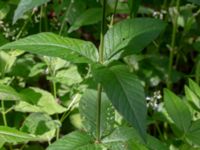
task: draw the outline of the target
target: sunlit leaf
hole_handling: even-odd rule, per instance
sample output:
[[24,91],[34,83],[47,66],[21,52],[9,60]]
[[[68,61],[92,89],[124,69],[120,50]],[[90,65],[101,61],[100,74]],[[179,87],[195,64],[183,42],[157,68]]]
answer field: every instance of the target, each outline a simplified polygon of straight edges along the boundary
[[96,62],[98,59],[98,53],[96,47],[90,42],[85,41],[66,37],[62,37],[58,35],[51,33],[38,33],[40,34],[32,35],[30,36],[7,44],[1,47],[0,48],[1,49],[18,49],[45,56],[57,57],[70,61],[78,63],[89,62]]

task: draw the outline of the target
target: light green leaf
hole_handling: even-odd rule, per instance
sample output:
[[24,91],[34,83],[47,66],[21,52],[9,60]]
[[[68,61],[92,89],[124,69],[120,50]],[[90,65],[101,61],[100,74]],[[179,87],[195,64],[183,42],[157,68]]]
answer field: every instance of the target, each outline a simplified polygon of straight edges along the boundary
[[195,120],[197,121],[192,122],[192,124],[187,133],[186,134],[186,138],[194,144],[196,144],[200,146],[200,120]]
[[17,22],[16,21],[22,17],[23,17],[23,14],[28,11],[32,9],[48,2],[49,1],[51,0],[20,0],[20,1],[16,10],[15,11],[13,19],[13,24]]
[[198,110],[200,110],[200,100],[198,96],[187,86],[185,86],[185,90],[186,98],[188,99],[192,106]]
[[3,2],[5,1],[0,1],[0,20],[3,20],[9,12],[10,10],[10,5],[7,3],[5,2],[7,1]]
[[0,84],[0,100],[24,100],[24,98],[11,87],[7,85]]
[[42,141],[49,141],[54,137],[56,129],[59,128],[60,124],[58,121],[52,119],[49,115],[42,113],[32,113],[26,118],[20,130],[23,132],[24,132],[35,135],[37,136],[37,140],[41,142]]
[[111,101],[117,110],[121,113],[123,117],[131,123],[137,130],[143,138],[144,140],[146,136],[146,117],[147,113],[145,96],[143,87],[137,77],[128,71],[128,69],[123,66],[118,65],[110,68],[105,67],[101,67],[93,69],[93,74],[96,81],[101,83],[102,84],[105,91]]
[[0,75],[4,75],[5,73],[9,72],[14,63],[16,59],[16,57],[9,54],[3,51],[0,51]]
[[61,70],[57,72],[55,77],[50,77],[47,79],[53,80],[62,84],[66,84],[66,85],[70,86],[74,84],[80,83],[82,81],[82,77],[80,75],[76,66],[71,66],[70,68]]
[[198,84],[193,81],[194,80],[189,79],[189,87],[200,99],[200,88]]
[[21,93],[24,97],[27,100],[25,101],[21,101],[16,105],[14,109],[17,111],[24,112],[44,112],[50,115],[57,113],[63,113],[67,109],[58,104],[52,95],[48,92],[38,88],[29,88],[24,90]]
[[90,136],[83,132],[77,131],[71,133],[67,135],[66,135],[52,144],[46,149],[49,150],[79,150],[83,147],[91,144],[92,140],[92,138]]
[[[139,52],[140,51],[158,36],[164,29],[166,25],[163,21],[155,19],[145,18],[133,18],[135,19],[130,19],[122,21],[113,26],[106,34],[105,37],[105,44],[104,49],[105,51],[104,60],[116,59],[124,52],[123,56]],[[124,50],[126,51],[121,51]]]
[[177,127],[185,133],[187,131],[191,124],[192,119],[192,115],[186,103],[183,101],[177,96],[169,90],[167,89],[165,89],[164,92],[164,104],[167,111],[167,112],[171,118],[174,122]]
[[[79,106],[80,113],[82,117],[83,123],[84,126],[87,131],[91,133],[95,136],[96,134],[96,127],[97,105],[96,101],[97,99],[97,90],[87,89],[84,93],[80,101]],[[102,136],[104,136],[110,133],[110,132],[114,126],[114,119],[115,115],[113,107],[105,93],[102,93],[101,110],[101,131],[100,131]]]
[[13,143],[26,142],[35,140],[35,136],[24,133],[17,130],[13,128],[2,126],[0,126],[0,141],[3,141],[9,143]]
[[1,149],[5,143],[3,140],[1,141],[0,142],[0,150],[1,150]]
[[40,34],[32,35],[30,36],[20,40],[9,43],[1,47],[0,48],[1,49],[18,49],[26,51],[40,55],[55,57],[57,57],[70,61],[77,63],[83,63],[89,62],[87,63],[96,62],[98,59],[98,52],[95,46],[90,42],[85,41],[77,39],[62,37],[58,35],[51,33],[38,33]]
[[82,26],[89,25],[91,25],[97,23],[101,20],[102,16],[102,9],[100,8],[91,8],[87,10],[78,17],[74,23],[73,23],[68,32],[72,32],[72,31],[76,30]]

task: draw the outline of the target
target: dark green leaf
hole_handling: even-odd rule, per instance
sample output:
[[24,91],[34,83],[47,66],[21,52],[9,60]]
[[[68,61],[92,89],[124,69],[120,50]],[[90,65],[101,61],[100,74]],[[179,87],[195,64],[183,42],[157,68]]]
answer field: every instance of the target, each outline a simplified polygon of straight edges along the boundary
[[128,5],[130,10],[130,14],[131,16],[134,15],[135,16],[139,8],[141,1],[142,0],[128,0]]
[[198,0],[188,0],[188,2],[191,2],[195,4],[200,5],[200,1]]
[[82,26],[89,25],[91,25],[97,23],[101,20],[102,16],[102,9],[100,8],[92,8],[87,10],[82,14],[80,15],[72,25],[69,30],[68,32],[72,32],[72,31],[76,30]]
[[126,54],[123,55],[127,55],[139,52],[140,51],[158,36],[164,29],[166,25],[163,21],[155,19],[145,18],[136,18],[134,19],[130,19],[122,21],[115,25],[106,33],[105,38],[105,45],[104,47],[105,51],[104,60],[109,60],[113,58],[114,59],[118,58],[120,54],[124,52],[124,48]]
[[118,65],[110,68],[102,67],[97,68],[93,70],[93,74],[96,81],[102,83],[103,87],[109,98],[117,110],[122,114],[124,118],[130,122],[137,130],[144,139],[145,139],[146,135],[146,116],[147,112],[146,107],[146,103],[143,86],[141,84],[137,77],[128,71],[128,69],[123,66]]

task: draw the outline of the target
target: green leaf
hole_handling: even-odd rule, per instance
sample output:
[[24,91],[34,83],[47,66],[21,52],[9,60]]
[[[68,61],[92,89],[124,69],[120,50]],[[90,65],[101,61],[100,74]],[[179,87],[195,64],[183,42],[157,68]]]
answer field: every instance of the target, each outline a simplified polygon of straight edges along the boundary
[[198,84],[193,81],[194,80],[189,79],[189,87],[200,99],[200,88]]
[[[163,21],[155,19],[145,18],[135,18],[133,19],[128,19],[120,22],[115,25],[109,30],[108,31],[105,36],[105,42],[104,49],[105,51],[104,60],[116,59],[119,58],[122,53],[125,52],[123,55],[127,55],[139,52],[140,51],[158,36],[164,29],[166,25]],[[124,50],[126,51],[121,51]]]
[[7,85],[0,84],[0,100],[24,100],[24,98],[11,87]]
[[77,131],[71,133],[67,135],[66,135],[52,144],[46,149],[49,150],[79,150],[83,147],[91,144],[92,140],[92,138],[90,136],[83,132]]
[[147,113],[145,96],[143,87],[137,77],[128,71],[128,69],[123,66],[117,65],[119,66],[114,66],[110,68],[104,67],[100,67],[93,70],[93,74],[96,81],[102,83],[103,87],[109,98],[117,110],[121,113],[123,117],[127,120],[137,129],[141,136],[145,139],[146,135],[146,117]]
[[167,111],[167,112],[171,118],[174,122],[177,127],[185,133],[187,131],[191,124],[192,119],[192,115],[186,103],[183,101],[177,96],[169,90],[167,89],[165,89],[164,92],[164,104]]
[[185,86],[185,91],[186,97],[189,101],[193,107],[199,111],[200,109],[200,100],[198,96],[187,86]]
[[200,5],[200,1],[198,0],[188,0],[188,2],[191,2],[195,4]]
[[62,84],[67,84],[65,85],[71,86],[71,85],[80,83],[82,81],[82,77],[80,75],[76,66],[71,66],[70,68],[61,70],[57,72],[55,77],[49,77],[48,79],[58,82]]
[[52,95],[48,92],[38,88],[32,88],[34,87],[26,89],[22,91],[21,92],[21,93],[26,100],[27,101],[21,101],[16,105],[14,109],[17,111],[24,112],[44,112],[50,115],[57,113],[63,113],[67,109],[58,104]]
[[192,124],[185,136],[186,136],[187,139],[193,143],[199,145],[200,147],[200,119],[198,120],[197,120],[193,122],[192,123]]
[[148,135],[147,142],[147,147],[151,149],[152,150],[168,150],[170,149],[166,146],[168,145],[164,145],[166,144],[162,142],[156,138],[150,135]]
[[109,143],[114,143],[125,142],[131,139],[135,139],[133,140],[143,143],[143,141],[135,129],[130,127],[118,127],[120,128],[115,129],[111,134],[103,139],[102,140],[102,141],[104,144]]
[[78,17],[75,21],[70,28],[68,32],[72,32],[72,31],[76,30],[82,26],[89,25],[91,25],[97,23],[101,20],[102,16],[102,9],[100,8],[91,8],[87,10]]
[[[79,106],[80,113],[82,117],[83,123],[84,126],[87,131],[91,133],[95,136],[96,134],[96,126],[97,102],[96,104],[97,96],[97,90],[87,89],[84,93],[80,101]],[[105,93],[103,91],[102,95],[101,108],[101,131],[100,131],[102,136],[104,136],[110,133],[110,132],[114,126],[114,119],[115,115],[114,110],[111,103]]]
[[133,16],[131,15],[135,16],[139,8],[141,1],[142,0],[128,0],[128,4],[130,11],[130,15]]
[[20,0],[20,1],[16,10],[15,11],[13,19],[13,24],[17,22],[16,21],[22,17],[23,17],[23,14],[28,11],[32,9],[48,2],[49,1],[51,0]]
[[48,115],[43,113],[32,113],[26,118],[20,130],[23,132],[24,132],[35,135],[37,136],[37,140],[41,142],[42,141],[49,141],[54,137],[56,129],[60,126],[60,123],[58,121],[54,120]]
[[5,143],[4,141],[0,141],[0,150],[1,150],[1,149]]
[[20,40],[9,43],[1,47],[0,48],[1,49],[18,49],[26,51],[40,55],[55,57],[59,57],[63,59],[77,63],[83,63],[89,62],[87,63],[96,62],[98,59],[98,53],[96,47],[90,42],[85,41],[77,39],[62,37],[58,35],[51,33],[38,33],[40,34],[33,35]]
[[17,130],[13,128],[2,126],[0,126],[0,141],[3,141],[9,143],[13,143],[26,142],[35,140],[35,136],[24,133]]

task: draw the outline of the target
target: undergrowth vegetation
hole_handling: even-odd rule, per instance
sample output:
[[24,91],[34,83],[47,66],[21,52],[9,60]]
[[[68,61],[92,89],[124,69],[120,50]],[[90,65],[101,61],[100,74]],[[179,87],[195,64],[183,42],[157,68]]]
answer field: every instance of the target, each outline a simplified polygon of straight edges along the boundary
[[114,150],[200,150],[200,85],[200,0],[0,0],[0,110],[1,114],[0,121],[0,150],[6,150]]

